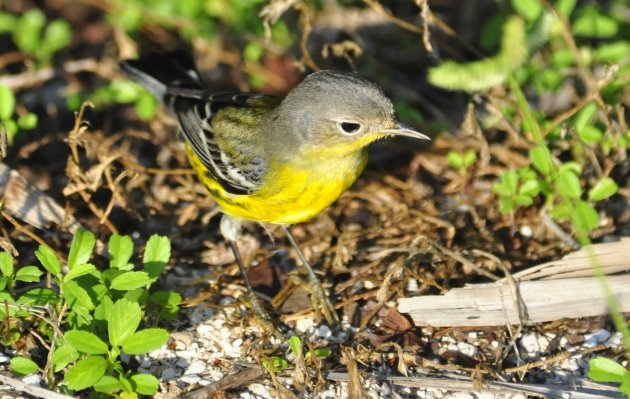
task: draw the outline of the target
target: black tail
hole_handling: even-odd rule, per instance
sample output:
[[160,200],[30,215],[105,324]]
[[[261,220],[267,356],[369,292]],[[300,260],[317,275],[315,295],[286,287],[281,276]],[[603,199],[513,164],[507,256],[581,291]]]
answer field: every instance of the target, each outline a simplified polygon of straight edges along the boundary
[[188,52],[181,50],[165,53],[149,53],[135,60],[124,60],[120,62],[121,69],[133,79],[145,87],[164,103],[168,105],[171,95],[181,95],[199,98],[204,92],[204,86],[203,81],[195,66],[194,61]]

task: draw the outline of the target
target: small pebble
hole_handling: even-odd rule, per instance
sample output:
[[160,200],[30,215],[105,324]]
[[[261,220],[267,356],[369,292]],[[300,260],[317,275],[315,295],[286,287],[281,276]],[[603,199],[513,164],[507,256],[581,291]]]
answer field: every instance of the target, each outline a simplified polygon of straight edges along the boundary
[[585,340],[583,346],[588,347],[593,347],[597,345],[606,342],[611,336],[611,334],[608,330],[601,329],[589,334],[584,337]]
[[319,328],[318,332],[320,337],[325,338],[331,337],[332,333],[330,329],[327,325],[321,325]]
[[184,375],[178,380],[184,382],[190,385],[194,385],[198,383],[201,379],[198,375]]
[[525,334],[520,340],[521,347],[525,350],[530,357],[537,356],[546,350],[549,344],[549,339],[537,333]]
[[201,373],[206,370],[206,366],[205,362],[197,360],[198,361],[194,361],[189,365],[184,374],[186,375],[193,374],[197,374]]
[[532,237],[533,233],[532,228],[529,226],[525,225],[521,227],[519,231],[522,236],[527,238]]
[[162,380],[173,380],[177,378],[177,377],[182,374],[177,369],[168,367],[163,370],[161,375],[160,378]]
[[40,385],[42,378],[41,374],[33,374],[22,378],[22,382],[23,382],[30,385]]
[[471,358],[475,356],[477,354],[478,350],[476,346],[463,342],[461,342],[457,344],[457,348],[458,352],[462,353],[462,354]]
[[2,354],[0,354],[0,363],[6,363],[10,361],[10,357],[6,355]]
[[302,333],[303,334],[310,330],[315,324],[314,319],[310,317],[306,317],[296,321],[295,329],[298,333]]

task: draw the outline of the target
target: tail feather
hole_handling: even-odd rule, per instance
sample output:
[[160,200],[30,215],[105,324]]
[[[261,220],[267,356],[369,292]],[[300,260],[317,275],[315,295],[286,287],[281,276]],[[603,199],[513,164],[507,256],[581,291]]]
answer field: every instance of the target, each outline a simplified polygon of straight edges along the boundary
[[194,62],[190,55],[182,50],[168,53],[149,53],[134,60],[124,60],[120,62],[121,69],[125,72],[133,79],[145,87],[161,101],[165,104],[171,103],[171,95],[182,95],[186,96],[186,92],[192,97],[199,97],[204,91],[204,86],[203,81],[195,66]]

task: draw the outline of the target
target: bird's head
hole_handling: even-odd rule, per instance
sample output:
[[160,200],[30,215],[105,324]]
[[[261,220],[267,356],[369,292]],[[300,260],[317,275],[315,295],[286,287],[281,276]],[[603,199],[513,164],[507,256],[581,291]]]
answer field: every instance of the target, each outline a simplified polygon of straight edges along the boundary
[[356,152],[374,141],[384,137],[395,136],[402,136],[420,139],[429,139],[429,137],[401,124],[396,120],[392,103],[376,85],[354,74],[325,70],[309,75],[289,93],[278,108],[275,116],[278,123],[296,135],[299,145],[316,149],[320,147],[331,149],[336,148],[341,152]]

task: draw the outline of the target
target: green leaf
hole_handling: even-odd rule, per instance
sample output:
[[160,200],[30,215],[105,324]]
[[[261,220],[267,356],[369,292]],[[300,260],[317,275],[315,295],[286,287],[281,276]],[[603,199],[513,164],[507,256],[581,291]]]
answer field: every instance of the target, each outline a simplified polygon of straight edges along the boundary
[[65,373],[64,381],[69,389],[79,391],[94,386],[104,375],[107,368],[107,362],[102,356],[88,356],[78,362]]
[[158,291],[151,294],[150,299],[151,302],[164,307],[175,307],[180,305],[182,301],[181,295],[173,291]]
[[470,150],[468,150],[464,155],[464,167],[467,168],[469,167],[476,161],[477,157],[476,153],[474,151]]
[[27,114],[20,116],[17,121],[18,127],[23,130],[29,130],[33,129],[37,126],[38,118],[36,114],[32,113],[27,113]]
[[31,54],[34,54],[40,46],[41,30],[45,24],[45,17],[42,11],[38,9],[32,9],[22,14],[22,16],[18,19],[16,27],[13,33],[13,39],[18,48],[24,52]]
[[79,353],[72,346],[68,344],[64,344],[55,350],[52,356],[52,362],[54,366],[54,372],[58,372],[62,370],[69,364],[73,362],[79,358]]
[[38,306],[52,305],[56,304],[59,299],[59,295],[52,290],[48,288],[35,288],[28,291],[18,298],[17,303],[23,305],[40,305]]
[[40,281],[40,279],[43,273],[38,267],[34,266],[26,266],[19,269],[16,274],[15,279],[19,281],[26,282],[36,282]]
[[135,104],[135,109],[138,116],[143,120],[148,120],[152,119],[155,115],[157,110],[158,104],[157,100],[152,94],[147,92],[143,92],[138,98]]
[[80,352],[90,354],[106,354],[108,351],[108,345],[97,336],[91,332],[78,330],[72,330],[65,333],[64,336],[65,340],[75,349]]
[[611,38],[616,35],[619,29],[619,24],[615,19],[607,15],[601,14],[599,10],[594,6],[584,8],[585,11],[577,18],[573,24],[572,29],[574,35],[577,36],[597,38]]
[[41,244],[36,252],[35,250],[35,255],[41,263],[44,268],[55,277],[59,277],[61,270],[61,265],[55,254],[53,250],[47,246]]
[[528,48],[525,35],[525,25],[523,19],[517,16],[512,16],[505,21],[503,32],[500,52],[496,56],[469,63],[458,63],[451,61],[444,62],[438,66],[429,69],[428,79],[433,84],[440,87],[453,90],[462,90],[470,92],[485,90],[503,83],[507,80],[509,74],[521,67],[528,57]]
[[111,376],[106,375],[101,378],[94,386],[94,390],[97,392],[112,394],[121,390],[122,386],[119,381],[119,380]]
[[578,133],[579,138],[583,141],[588,144],[597,144],[601,142],[603,138],[603,133],[600,129],[592,125],[588,125],[581,129]]
[[521,206],[529,206],[533,204],[533,199],[531,196],[523,195],[517,195],[514,199],[516,205]]
[[91,256],[96,240],[94,234],[81,228],[78,229],[73,238],[68,259],[68,266],[70,270],[77,266],[86,264]]
[[519,195],[525,195],[530,197],[534,197],[538,195],[540,191],[540,185],[537,179],[534,179],[526,181],[520,186],[519,191]]
[[591,123],[598,110],[596,102],[590,102],[585,106],[576,114],[575,119],[573,123],[575,129],[578,133],[586,126]]
[[118,276],[112,280],[111,284],[111,288],[122,291],[127,291],[136,289],[144,286],[150,283],[152,280],[146,272],[136,271],[138,272],[126,272]]
[[110,95],[111,101],[121,104],[126,104],[130,103],[135,102],[138,97],[139,93],[143,90],[137,83],[129,81],[118,80],[112,82],[108,88],[108,94]]
[[143,395],[154,395],[157,391],[159,387],[159,380],[152,375],[146,374],[136,374],[130,377],[133,384],[135,391]]
[[262,365],[264,369],[274,372],[280,372],[286,369],[289,365],[287,360],[278,356],[274,356],[269,359],[262,361]]
[[602,63],[622,63],[627,57],[630,52],[630,41],[624,41],[623,40],[610,43],[606,43],[598,44],[598,46],[595,50],[595,59]]
[[454,168],[455,169],[460,170],[464,168],[464,162],[463,157],[456,151],[452,150],[447,153],[447,161],[450,167]]
[[542,174],[546,176],[550,174],[553,169],[553,161],[551,155],[548,148],[543,144],[539,144],[538,146],[529,151],[529,157],[532,162],[533,166]]
[[627,378],[630,372],[618,363],[605,357],[598,356],[589,360],[589,368],[588,377],[595,381],[602,382],[613,382],[620,383],[624,382],[624,378]]
[[566,169],[559,171],[557,185],[558,192],[562,195],[570,198],[577,199],[581,197],[582,193],[582,189],[579,178],[574,171]]
[[0,252],[0,271],[3,275],[8,276],[12,276],[14,272],[14,262],[13,258],[10,254],[5,251],[1,251],[3,252]]
[[564,16],[568,18],[571,14],[575,8],[577,0],[557,0],[556,4],[556,8],[559,13]]
[[576,230],[586,233],[596,229],[599,225],[599,216],[596,210],[589,204],[583,201],[579,201],[575,207],[575,211],[571,215],[571,220]]
[[31,360],[23,357],[15,357],[10,360],[11,369],[13,373],[19,376],[24,376],[32,374],[40,370],[37,364]]
[[125,235],[113,234],[110,238],[108,244],[110,259],[110,267],[125,270],[130,270],[134,267],[128,263],[133,253],[134,244],[131,238]]
[[534,21],[539,16],[543,9],[541,1],[535,0],[511,0],[511,4],[514,9],[517,13],[523,17],[528,21]]
[[301,340],[298,336],[294,335],[290,337],[288,341],[290,349],[297,358],[302,358],[303,354],[302,349],[302,342]]
[[78,284],[75,280],[71,280],[63,283],[62,286],[63,295],[70,307],[74,309],[78,306],[82,307],[88,310],[92,310],[94,307],[94,305],[91,298],[85,289]]
[[69,281],[81,276],[88,274],[95,270],[96,270],[96,268],[93,264],[89,263],[85,263],[74,267],[64,276],[63,281]]
[[0,83],[0,121],[5,120],[9,120],[14,112],[15,104],[15,97],[12,91],[6,86]]
[[0,12],[0,34],[9,33],[15,30],[17,23],[17,19],[14,15],[4,12]]
[[46,47],[47,54],[53,54],[69,45],[72,38],[72,30],[68,22],[60,19],[56,19],[47,26],[44,32],[43,41],[42,46]]
[[499,199],[499,204],[500,212],[505,215],[515,210],[515,201],[511,198],[507,197],[503,197]]
[[147,243],[143,256],[143,263],[145,271],[146,271],[151,279],[156,279],[162,271],[168,262],[171,254],[171,245],[169,240],[167,237],[158,235],[152,235]]
[[615,181],[610,178],[606,177],[599,180],[595,186],[589,191],[588,196],[589,201],[600,201],[604,199],[608,198],[618,192],[618,186]]
[[167,343],[169,338],[169,334],[165,329],[157,328],[150,328],[142,330],[136,332],[122,342],[122,352],[129,354],[142,354],[147,353],[159,348]]
[[109,340],[112,345],[116,346],[120,345],[137,330],[141,320],[141,311],[140,307],[137,303],[133,303],[124,298],[117,301],[112,308],[108,320],[108,328]]

